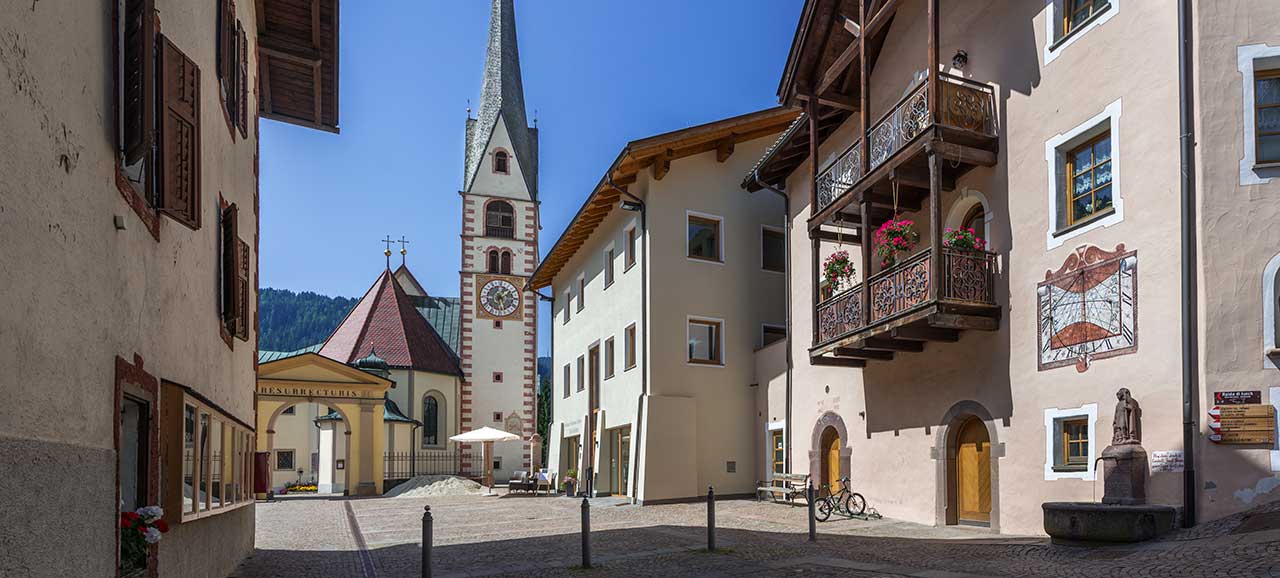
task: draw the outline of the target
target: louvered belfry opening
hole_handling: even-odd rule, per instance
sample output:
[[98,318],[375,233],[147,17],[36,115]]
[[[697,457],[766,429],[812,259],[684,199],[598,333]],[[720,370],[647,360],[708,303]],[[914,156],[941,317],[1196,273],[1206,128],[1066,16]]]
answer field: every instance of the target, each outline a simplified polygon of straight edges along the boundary
[[486,236],[502,238],[514,238],[515,230],[514,210],[512,205],[505,201],[492,201],[487,205],[485,218]]

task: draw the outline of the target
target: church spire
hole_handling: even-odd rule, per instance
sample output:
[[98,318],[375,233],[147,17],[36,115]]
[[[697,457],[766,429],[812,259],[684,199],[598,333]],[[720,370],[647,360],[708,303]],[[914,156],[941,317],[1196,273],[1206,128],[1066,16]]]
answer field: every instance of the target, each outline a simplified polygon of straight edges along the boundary
[[492,0],[491,17],[482,91],[478,117],[467,121],[466,173],[464,177],[464,190],[469,191],[480,167],[499,119],[504,123],[513,145],[514,154],[524,176],[530,194],[536,199],[537,171],[537,129],[528,126],[524,97],[515,22],[514,0]]

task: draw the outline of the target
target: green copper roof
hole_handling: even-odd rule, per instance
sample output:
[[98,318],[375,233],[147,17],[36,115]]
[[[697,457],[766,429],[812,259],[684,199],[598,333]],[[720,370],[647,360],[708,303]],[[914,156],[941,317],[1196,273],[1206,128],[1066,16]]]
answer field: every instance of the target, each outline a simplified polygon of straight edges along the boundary
[[[388,398],[384,397],[384,422],[389,422],[406,423],[421,426],[421,422],[408,417],[403,414],[396,403]],[[326,421],[342,421],[341,415],[334,410],[330,410],[326,415],[316,418],[315,422]]]
[[299,350],[287,352],[269,351],[258,351],[258,363],[262,364],[289,358],[308,353],[318,353],[324,343],[320,343]]
[[415,307],[450,348],[451,352],[456,359],[459,348],[460,330],[460,317],[461,307],[459,298],[435,297],[415,297],[414,302]]

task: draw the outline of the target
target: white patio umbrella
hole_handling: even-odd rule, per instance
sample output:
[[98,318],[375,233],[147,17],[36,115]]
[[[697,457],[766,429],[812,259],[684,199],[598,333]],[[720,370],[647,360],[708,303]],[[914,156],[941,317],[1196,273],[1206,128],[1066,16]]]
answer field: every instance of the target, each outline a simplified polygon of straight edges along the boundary
[[494,483],[492,476],[492,450],[494,442],[509,441],[516,441],[522,438],[518,435],[489,427],[483,427],[472,431],[450,437],[450,440],[462,443],[482,443],[485,474],[486,489],[487,495],[491,494]]

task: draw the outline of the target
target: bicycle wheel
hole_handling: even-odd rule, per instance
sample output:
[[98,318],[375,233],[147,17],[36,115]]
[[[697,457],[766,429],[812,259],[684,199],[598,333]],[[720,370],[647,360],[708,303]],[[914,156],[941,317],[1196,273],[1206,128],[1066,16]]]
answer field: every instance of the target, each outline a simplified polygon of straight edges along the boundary
[[851,515],[860,515],[864,513],[866,509],[866,502],[864,497],[858,493],[850,493],[845,502],[845,508],[849,513]]
[[818,521],[826,522],[830,516],[834,506],[831,499],[824,499],[819,500],[816,505],[817,506],[815,516]]

